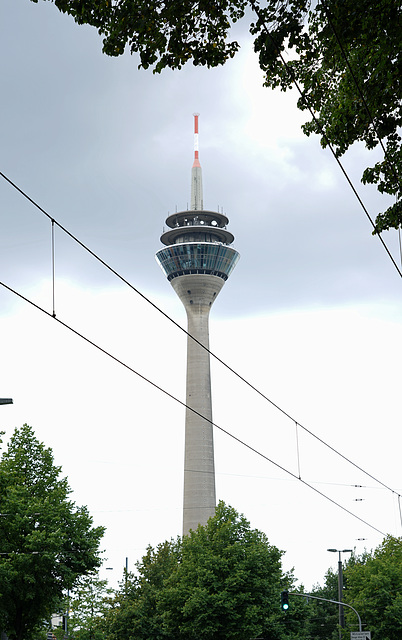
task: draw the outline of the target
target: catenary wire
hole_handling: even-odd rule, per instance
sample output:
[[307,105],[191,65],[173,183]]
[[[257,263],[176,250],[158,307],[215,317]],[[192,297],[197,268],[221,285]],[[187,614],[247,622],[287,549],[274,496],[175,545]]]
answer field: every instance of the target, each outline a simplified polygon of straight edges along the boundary
[[400,179],[396,171],[393,163],[389,157],[384,145],[381,137],[379,134],[372,115],[364,95],[358,82],[342,43],[341,39],[335,27],[330,10],[325,0],[320,0],[323,6],[329,23],[342,54],[363,104],[377,138],[382,149],[385,157],[397,183],[401,186]]
[[326,0],[320,0],[323,6],[329,23],[342,54],[363,104],[364,107],[368,116],[374,132],[384,153],[384,156],[394,176],[396,182],[401,189],[401,184],[400,179],[396,171],[393,163],[389,157],[375,123],[365,97],[358,82],[355,74],[351,66],[350,62],[338,33],[333,22],[331,12],[327,4]]
[[146,382],[165,395],[211,424],[214,427],[238,443],[301,483],[334,505],[372,529],[384,536],[387,535],[385,533],[328,496],[298,476],[270,458],[255,448],[206,417],[169,392],[159,385],[155,383],[126,363],[112,354],[92,340],[52,314],[42,307],[0,280],[0,285],[7,290],[57,322],[65,328],[132,373],[133,373]]
[[[386,159],[396,182],[401,190],[401,182],[393,163],[389,157],[380,135],[376,126],[368,104],[358,81],[350,63],[348,56],[344,48],[340,37],[335,27],[330,10],[327,4],[326,0],[322,0],[322,4],[324,8],[327,18],[339,47],[360,97],[376,136],[383,151],[385,159]],[[399,255],[401,267],[402,267],[402,257],[401,234],[401,225],[399,225],[398,230]]]
[[268,27],[265,20],[261,16],[259,9],[254,0],[250,0],[250,5],[257,16],[261,21],[267,36],[272,42],[277,51],[278,56],[283,64],[293,83],[300,95],[318,128],[321,134],[343,174],[374,230],[400,277],[402,278],[402,272],[392,255],[380,233],[377,232],[377,228],[365,205],[364,204],[346,170],[337,155],[330,141],[315,114],[313,108],[306,102],[306,97],[299,84],[291,67],[287,64]]
[[[234,477],[245,478],[253,480],[282,481],[287,481],[287,479],[281,478],[278,476],[273,476],[237,473],[221,471],[215,471],[215,475],[223,477]],[[373,485],[364,485],[352,483],[333,482],[318,480],[310,480],[310,484],[336,486],[350,488],[357,488],[362,489],[383,491],[388,490],[384,487],[380,487]],[[93,460],[93,464],[106,465],[117,465],[130,467],[131,463],[127,462],[122,464],[115,460]],[[210,471],[191,470],[185,469],[188,471],[193,471],[197,473],[210,473]],[[401,522],[402,524],[402,517]]]
[[[75,236],[62,225],[56,221],[53,217],[4,174],[0,170],[0,175],[14,188],[30,202],[50,220],[53,226],[56,225],[74,241],[78,244],[94,258],[98,261],[107,269],[179,329],[204,349],[218,362],[283,415],[297,425],[312,437],[360,471],[396,495],[400,494],[355,463],[346,456],[330,445],[306,427],[296,420],[288,413],[224,361],[212,352],[207,347],[192,336],[178,323],[139,290]],[[57,317],[53,308],[53,317]]]

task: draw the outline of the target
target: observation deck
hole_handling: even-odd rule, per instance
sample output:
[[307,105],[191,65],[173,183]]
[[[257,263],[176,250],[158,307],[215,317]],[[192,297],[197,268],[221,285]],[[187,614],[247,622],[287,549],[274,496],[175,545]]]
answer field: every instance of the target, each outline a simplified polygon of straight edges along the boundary
[[228,218],[222,213],[204,210],[187,210],[170,215],[166,220],[166,225],[170,228],[162,234],[160,240],[167,247],[157,251],[156,258],[169,281],[179,276],[191,274],[211,274],[226,280],[234,268],[239,258],[238,252],[229,246],[234,240],[233,234],[226,229]]

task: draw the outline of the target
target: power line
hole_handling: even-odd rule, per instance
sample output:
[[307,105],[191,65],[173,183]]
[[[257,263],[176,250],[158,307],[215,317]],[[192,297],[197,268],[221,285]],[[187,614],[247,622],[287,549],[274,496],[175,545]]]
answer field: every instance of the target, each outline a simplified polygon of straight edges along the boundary
[[331,451],[376,482],[398,496],[399,493],[365,470],[336,449],[299,422],[245,378],[229,365],[216,355],[184,329],[181,325],[172,318],[125,278],[67,229],[53,218],[50,214],[3,173],[0,170],[0,175],[14,188],[50,220],[52,225],[52,257],[53,293],[53,310],[52,317],[56,318],[54,303],[54,228],[55,224],[74,241],[133,291],[160,313],[176,327],[209,353],[213,358],[256,393],[284,416],[293,422],[295,426],[300,428],[326,447]]
[[358,92],[375,134],[384,153],[384,156],[387,161],[396,181],[399,185],[401,187],[400,179],[396,171],[393,163],[389,157],[377,128],[365,97],[361,89],[344,48],[341,40],[333,22],[331,12],[325,0],[321,0],[323,6],[329,23],[342,54]]
[[304,485],[342,510],[372,529],[385,536],[385,533],[331,498],[304,480],[241,439],[207,418],[178,398],[137,371],[132,367],[115,356],[86,336],[55,316],[51,314],[39,305],[17,291],[0,281],[0,285],[32,306],[54,320],[80,338],[128,370],[136,375],[162,393],[187,409],[191,411],[208,422],[214,427],[254,453]]
[[[193,340],[204,349],[218,362],[283,415],[307,433],[334,453],[379,484],[386,488],[394,494],[399,495],[399,493],[366,471],[347,457],[304,426],[278,405],[240,374],[190,334],[185,329],[125,278],[68,230],[58,222],[44,209],[3,173],[0,170],[0,175],[14,188],[30,202],[50,220],[52,225],[52,252],[54,247],[54,224],[58,227],[80,246],[114,275],[180,330]],[[56,318],[54,306],[54,279],[53,281],[53,310],[52,317]],[[52,269],[53,279],[54,277],[54,259],[53,257]]]
[[[276,476],[272,476],[229,472],[227,471],[220,471],[215,469],[216,476],[227,477],[234,477],[243,478],[251,480],[261,480],[281,482],[289,480]],[[365,485],[350,483],[335,482],[318,480],[310,480],[310,484],[324,485],[349,488],[353,488],[383,491],[390,490],[384,486],[380,487],[373,485]],[[97,465],[115,465],[131,467],[132,466],[130,462],[121,463],[121,461],[111,460],[100,460],[92,459],[92,464]],[[187,469],[187,471],[193,471],[197,473],[210,473],[210,471],[204,471]],[[4,514],[0,514],[1,518]]]
[[400,277],[402,278],[402,273],[387,246],[380,233],[377,232],[377,228],[367,209],[364,204],[347,172],[336,153],[332,145],[321,124],[317,118],[312,108],[308,103],[304,92],[301,88],[292,69],[285,60],[268,27],[264,18],[262,18],[259,8],[256,5],[254,0],[250,0],[250,5],[263,26],[266,34],[273,44],[281,61],[298,92],[311,115],[321,134],[343,174],[374,230],[376,235],[379,239]]

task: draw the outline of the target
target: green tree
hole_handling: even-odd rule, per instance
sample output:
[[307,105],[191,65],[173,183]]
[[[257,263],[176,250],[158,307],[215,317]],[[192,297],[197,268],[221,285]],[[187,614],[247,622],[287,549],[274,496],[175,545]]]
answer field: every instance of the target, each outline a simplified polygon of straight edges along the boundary
[[104,532],[104,527],[95,527],[86,507],[78,507],[68,498],[71,491],[66,478],[60,478],[61,468],[54,465],[52,451],[37,440],[31,427],[25,424],[22,428],[16,429],[0,462],[0,626],[12,640],[31,640],[39,626],[55,612],[61,604],[64,591],[75,586],[80,578],[100,566],[99,544]]
[[252,530],[247,520],[233,509],[220,503],[214,518],[210,519],[205,527],[201,527],[183,538],[181,561],[168,581],[159,604],[165,616],[165,622],[171,636],[184,639],[202,638],[208,640],[223,636],[228,640],[239,640],[246,637],[253,638],[269,633],[268,638],[280,637],[282,630],[280,622],[279,596],[283,578],[281,566],[281,551],[269,544],[265,535],[257,530]]
[[[396,202],[377,216],[374,234],[402,224],[402,152],[400,130],[402,122],[402,48],[400,43],[402,5],[394,0],[320,0],[314,3],[309,0],[267,0],[263,3],[253,0],[95,0],[52,0],[61,11],[72,15],[77,23],[94,25],[103,36],[103,51],[110,56],[120,56],[127,47],[140,55],[140,66],[158,72],[167,67],[178,69],[190,59],[196,65],[218,66],[234,56],[239,47],[238,42],[229,40],[230,29],[235,22],[243,18],[248,20],[266,85],[287,90],[297,82],[301,92],[298,107],[304,111],[309,110],[311,118],[303,127],[306,134],[317,133],[324,147],[331,144],[337,156],[341,156],[354,142],[363,142],[369,150],[374,149],[381,139],[386,152],[383,159],[365,170],[362,177],[363,182],[375,184],[380,192],[396,196]],[[282,55],[285,45],[291,54],[285,67]]]
[[[266,85],[288,90],[295,80],[303,91],[298,101],[299,109],[310,112],[311,118],[303,127],[305,134],[315,133],[321,136],[322,147],[331,144],[337,156],[342,156],[354,142],[362,141],[369,150],[374,149],[382,139],[386,153],[383,160],[364,170],[362,182],[376,184],[379,192],[402,197],[402,154],[400,130],[402,122],[402,48],[400,42],[400,33],[402,25],[402,5],[392,0],[321,0],[312,9],[308,0],[292,0],[279,2],[268,0],[266,8],[257,10],[258,18],[252,29],[256,36],[255,49],[259,54],[260,66],[266,73]],[[375,233],[402,224],[402,202],[398,201],[377,217]],[[285,67],[277,54],[286,46],[295,53]]]
[[154,550],[150,545],[141,561],[136,563],[136,574],[126,574],[120,585],[120,590],[116,595],[106,618],[107,637],[111,640],[120,640],[134,637],[138,640],[153,639],[164,639],[169,637],[164,620],[163,612],[159,609],[159,601],[166,582],[172,573],[176,570],[181,557],[181,539],[161,542]]
[[[329,602],[310,599],[308,602],[308,622],[307,626],[309,639],[314,640],[338,640],[339,636],[339,606]],[[317,585],[312,589],[311,594],[317,597],[337,601],[338,599],[338,574],[329,568],[325,576],[323,588]]]
[[[67,627],[68,635],[73,637],[77,640],[102,640],[105,636],[104,619],[110,607],[113,590],[107,586],[107,580],[101,580],[98,574],[94,573],[85,576],[79,580],[79,584],[75,587],[73,592],[68,594],[64,602],[63,611],[68,612],[67,621]],[[61,627],[53,633],[61,640],[65,637],[65,630]]]
[[[379,547],[371,553],[365,553],[348,564],[344,574],[347,580],[344,600],[358,611],[365,629],[371,630],[373,638],[384,640],[399,640],[402,636],[402,538],[387,536]],[[349,630],[357,630],[355,614],[345,611],[349,626]]]
[[295,640],[304,636],[298,634],[304,620],[306,607],[301,603],[292,603],[292,608],[286,614],[280,610],[280,591],[293,583],[292,574],[283,574],[281,566],[282,552],[270,545],[264,533],[250,528],[249,522],[232,508],[220,502],[213,517],[207,523],[183,538],[161,544],[155,550],[150,547],[141,562],[137,563],[137,575],[131,577],[128,585],[122,585],[119,603],[108,615],[108,637],[113,640],[134,638],[138,640],[172,640],[215,640],[218,636],[230,640],[243,640],[247,638],[262,638],[268,640],[280,640],[290,636]]

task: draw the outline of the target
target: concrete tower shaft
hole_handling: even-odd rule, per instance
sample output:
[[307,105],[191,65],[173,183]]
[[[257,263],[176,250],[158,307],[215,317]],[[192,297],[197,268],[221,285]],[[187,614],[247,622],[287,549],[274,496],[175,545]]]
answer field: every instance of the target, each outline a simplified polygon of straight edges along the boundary
[[204,210],[201,174],[198,152],[198,114],[194,114],[194,161],[192,169],[191,194],[191,209],[168,216],[165,224],[170,228],[161,235],[161,242],[166,246],[157,252],[156,258],[186,310],[188,327],[187,354],[185,445],[183,523],[183,535],[203,524],[215,513],[216,501],[212,416],[210,365],[209,346],[209,315],[212,305],[239,258],[238,252],[230,246],[235,237],[225,228],[229,220],[223,213]]
[[211,383],[209,347],[209,314],[211,307],[224,283],[223,279],[217,276],[195,274],[178,277],[172,280],[172,286],[186,309],[188,337],[187,342],[186,409],[183,512],[183,535],[191,529],[195,530],[199,524],[206,524],[207,520],[214,515],[216,502],[212,415]]

